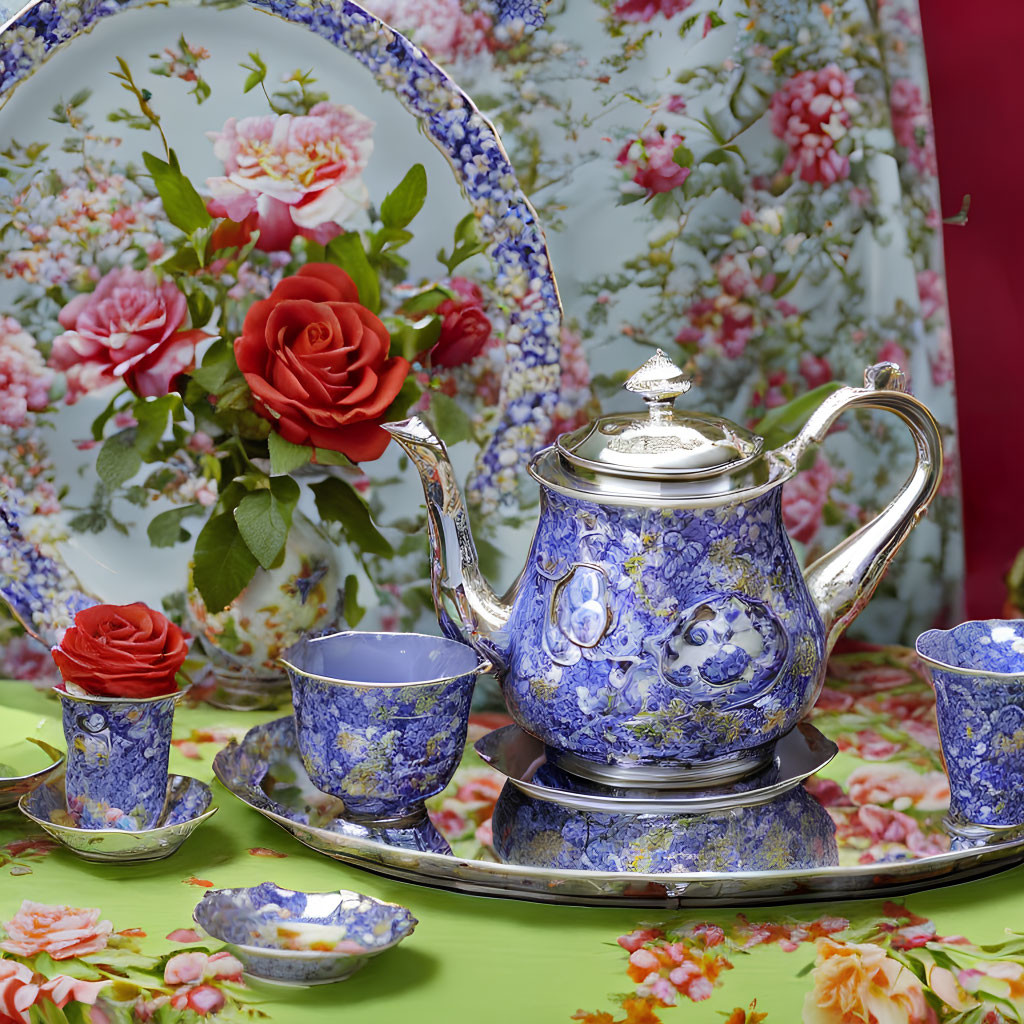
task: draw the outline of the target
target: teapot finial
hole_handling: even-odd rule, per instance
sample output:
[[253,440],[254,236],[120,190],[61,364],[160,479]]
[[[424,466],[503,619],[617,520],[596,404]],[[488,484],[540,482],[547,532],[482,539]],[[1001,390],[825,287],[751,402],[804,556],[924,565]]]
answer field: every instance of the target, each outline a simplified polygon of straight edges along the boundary
[[626,380],[623,386],[625,390],[639,395],[650,404],[672,403],[678,397],[686,393],[691,388],[691,382],[680,368],[667,357],[659,347],[655,355],[650,358]]

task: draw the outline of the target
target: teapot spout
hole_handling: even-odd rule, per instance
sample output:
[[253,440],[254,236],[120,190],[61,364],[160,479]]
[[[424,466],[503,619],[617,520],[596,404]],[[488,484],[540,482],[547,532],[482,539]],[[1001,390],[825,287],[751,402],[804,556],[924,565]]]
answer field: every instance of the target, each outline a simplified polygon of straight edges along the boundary
[[423,418],[415,417],[382,425],[408,454],[419,473],[425,494],[431,555],[431,589],[439,623],[445,635],[468,644],[484,655],[499,670],[504,669],[506,652],[502,631],[510,618],[511,600],[495,593],[480,571],[478,555],[472,536],[467,511],[444,443]]

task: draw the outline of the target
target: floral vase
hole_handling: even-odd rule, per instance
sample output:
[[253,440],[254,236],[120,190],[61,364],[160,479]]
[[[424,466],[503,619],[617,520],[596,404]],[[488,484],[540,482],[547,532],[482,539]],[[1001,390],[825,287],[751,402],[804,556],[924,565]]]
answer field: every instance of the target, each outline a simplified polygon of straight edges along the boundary
[[120,829],[132,831],[155,828],[164,812],[167,797],[168,767],[174,706],[184,695],[184,691],[151,698],[105,697],[71,693],[62,686],[55,688],[61,700],[63,725],[67,746],[65,785],[67,811],[76,827],[91,829]]
[[281,565],[271,570],[258,569],[251,582],[225,610],[210,614],[192,581],[190,566],[187,599],[190,626],[207,664],[194,677],[205,699],[215,706],[233,710],[271,709],[290,702],[290,686],[284,669],[278,665],[277,658],[307,632],[333,629],[339,614],[338,596],[340,577],[337,555],[329,539],[305,517],[295,514]]

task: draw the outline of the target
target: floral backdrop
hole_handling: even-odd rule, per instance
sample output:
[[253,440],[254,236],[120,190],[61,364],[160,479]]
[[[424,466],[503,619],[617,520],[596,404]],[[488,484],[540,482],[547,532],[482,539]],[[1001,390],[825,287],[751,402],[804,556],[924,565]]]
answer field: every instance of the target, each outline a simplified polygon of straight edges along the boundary
[[[234,581],[279,562],[299,491],[281,480],[310,460],[322,470],[315,510],[344,554],[339,576],[346,622],[421,627],[431,616],[417,484],[384,445],[378,422],[407,408],[431,413],[464,478],[497,427],[511,388],[505,373],[511,310],[471,219],[449,225],[432,266],[418,257],[437,240],[409,220],[436,202],[409,179],[383,219],[387,196],[366,169],[382,128],[315,78],[256,52],[231,70],[237,115],[212,118],[225,66],[201,37],[153,37],[150,51],[108,68],[124,89],[124,107],[100,108],[87,89],[61,97],[52,114],[64,132],[61,155],[30,138],[10,140],[3,157],[8,224],[0,237],[0,272],[6,281],[0,326],[2,484],[27,514],[33,537],[51,543],[82,533],[147,532],[149,544],[186,554],[243,537]],[[855,629],[874,640],[906,640],[937,620],[957,618],[962,577],[952,370],[939,237],[935,158],[916,6],[906,0],[794,4],[780,0],[600,0],[549,3],[546,21],[484,0],[370,0],[368,5],[446,67],[499,128],[516,172],[545,225],[565,310],[558,384],[528,436],[537,447],[603,409],[623,408],[622,378],[659,345],[692,373],[698,386],[685,401],[778,436],[839,382],[858,383],[866,364],[892,358],[944,426],[947,466],[942,490]],[[850,417],[784,492],[785,521],[803,557],[812,559],[868,519],[905,478],[912,457],[909,436],[891,417]],[[355,332],[358,369],[368,360],[374,383],[341,408],[323,375],[283,371],[266,328],[274,306],[303,301],[321,263],[344,269],[349,283],[325,270],[313,287],[317,300],[351,307],[333,345]],[[513,457],[470,491],[481,554],[491,575],[510,581],[519,567],[535,514],[536,494]],[[70,502],[39,427],[94,397],[98,403],[77,439],[100,477],[89,501]],[[203,124],[206,171],[180,173],[170,107]],[[33,672],[35,652],[11,631],[5,673]],[[228,601],[231,588],[199,558],[199,589]],[[268,538],[251,526],[267,514],[279,527]],[[133,161],[121,140],[145,151]]]
[[[918,12],[914,0],[841,0],[829,3],[752,0],[552,0],[543,27],[519,34],[476,0],[369,0],[366,6],[404,32],[450,70],[498,127],[521,181],[545,224],[567,317],[566,333],[593,374],[593,387],[604,406],[624,407],[616,392],[625,374],[659,345],[693,373],[699,387],[683,401],[755,426],[782,406],[834,380],[858,385],[865,365],[893,359],[909,373],[911,390],[931,408],[944,428],[947,466],[941,494],[854,630],[880,640],[909,639],[923,627],[959,614],[962,567],[952,362],[941,254],[936,165]],[[901,425],[883,417],[846,420],[806,471],[787,487],[783,505],[791,536],[814,558],[870,516],[907,474],[911,444]]]

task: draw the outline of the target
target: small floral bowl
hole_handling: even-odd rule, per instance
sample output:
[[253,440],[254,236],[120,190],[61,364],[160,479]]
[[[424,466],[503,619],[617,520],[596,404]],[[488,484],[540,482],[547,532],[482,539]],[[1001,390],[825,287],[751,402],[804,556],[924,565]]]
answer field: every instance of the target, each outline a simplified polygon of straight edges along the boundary
[[404,907],[347,890],[313,893],[285,889],[266,881],[254,887],[210,890],[196,906],[192,916],[197,925],[215,939],[225,942],[230,952],[242,962],[246,974],[259,980],[299,987],[327,984],[344,980],[364,966],[369,959],[398,944],[413,931],[418,920]]

